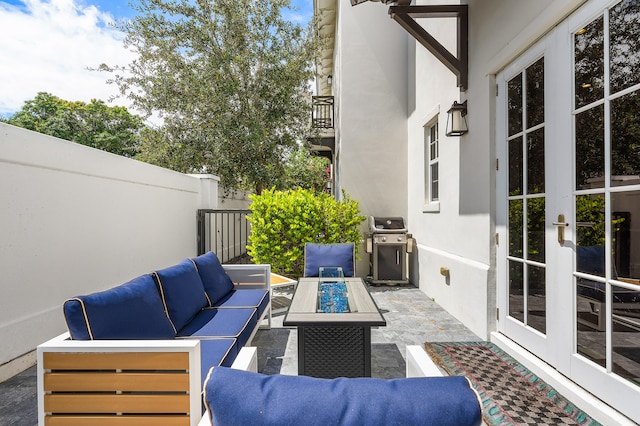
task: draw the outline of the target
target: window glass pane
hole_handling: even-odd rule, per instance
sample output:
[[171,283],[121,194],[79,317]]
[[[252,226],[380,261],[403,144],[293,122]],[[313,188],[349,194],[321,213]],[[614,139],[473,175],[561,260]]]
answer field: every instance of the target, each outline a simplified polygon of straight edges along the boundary
[[612,257],[613,262],[611,274],[613,278],[619,278],[630,279],[640,284],[640,263],[640,229],[640,191],[630,191],[626,192],[619,192],[611,194],[611,203]]
[[519,137],[508,142],[509,156],[508,174],[509,186],[509,195],[518,195],[522,194],[523,178],[523,156],[522,137]]
[[528,325],[543,333],[546,333],[546,296],[545,273],[545,269],[527,264],[528,283],[527,314],[527,325]]
[[640,97],[636,91],[627,95],[611,100],[611,186],[618,186],[636,184],[640,184]]
[[606,365],[606,348],[605,317],[602,302],[597,294],[591,294],[582,292],[585,287],[582,285],[584,280],[578,279],[577,294],[577,352],[583,356],[603,367]]
[[541,128],[527,135],[527,194],[545,193],[545,168],[544,145],[544,128]]
[[612,358],[613,364],[612,368],[613,372],[628,380],[636,385],[640,384],[640,287],[637,289],[629,289],[617,286],[612,286],[612,293],[614,306],[612,312],[613,321],[612,346]]
[[532,198],[527,200],[527,222],[528,242],[527,259],[543,263],[545,262],[545,198]]
[[604,106],[600,105],[583,112],[576,116],[576,168],[576,189],[600,188],[604,186]]
[[507,86],[508,94],[507,92],[508,112],[508,135],[512,135],[522,131],[523,130],[522,115],[522,78],[520,74],[518,76],[509,81]]
[[576,197],[576,267],[577,271],[601,277],[605,277],[605,199],[604,195],[581,195]]
[[519,321],[524,322],[524,264],[511,260],[509,262],[509,315],[514,318],[518,319]]
[[523,258],[523,200],[509,200],[509,256]]
[[526,95],[527,109],[527,128],[530,128],[544,122],[544,58],[542,58],[529,67],[526,71],[527,91]]
[[575,107],[580,108],[604,97],[604,44],[603,17],[600,17],[580,30],[576,32],[574,40],[575,42]]
[[633,85],[640,83],[640,57],[638,53],[640,50],[640,5],[637,0],[624,0],[611,9],[610,14],[610,90],[612,94]]
[[431,187],[431,201],[435,201],[439,200],[439,191],[438,184],[439,180],[438,173],[438,163],[435,163],[431,165],[431,180],[432,178]]

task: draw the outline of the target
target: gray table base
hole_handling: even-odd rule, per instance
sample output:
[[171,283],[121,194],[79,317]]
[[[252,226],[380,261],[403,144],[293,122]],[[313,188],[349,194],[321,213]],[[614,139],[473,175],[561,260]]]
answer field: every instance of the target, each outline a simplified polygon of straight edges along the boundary
[[326,326],[298,326],[298,375],[302,375],[323,378],[352,377],[371,377],[371,326]]

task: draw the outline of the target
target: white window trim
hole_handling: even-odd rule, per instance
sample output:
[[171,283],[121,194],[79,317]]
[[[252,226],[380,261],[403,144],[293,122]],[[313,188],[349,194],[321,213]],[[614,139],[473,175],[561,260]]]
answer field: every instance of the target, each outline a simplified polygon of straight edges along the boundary
[[[441,166],[440,157],[440,144],[441,140],[440,135],[440,125],[439,120],[440,106],[438,105],[437,107],[424,117],[421,135],[422,135],[423,156],[423,193],[424,197],[422,211],[424,213],[440,213],[440,200],[427,202],[426,197],[431,198],[430,177],[430,160],[428,165],[426,160],[429,153],[429,148],[426,143],[425,134],[430,127],[436,124],[438,125],[438,173],[439,174],[438,185],[440,190],[440,185]],[[427,180],[429,180],[429,184],[427,184]]]

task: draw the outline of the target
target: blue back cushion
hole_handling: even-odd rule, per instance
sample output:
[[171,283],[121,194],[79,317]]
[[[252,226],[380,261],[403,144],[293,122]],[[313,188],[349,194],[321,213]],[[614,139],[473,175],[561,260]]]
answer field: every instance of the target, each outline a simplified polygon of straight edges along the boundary
[[321,379],[304,376],[266,375],[221,367],[213,367],[204,386],[205,402],[210,412],[213,425],[244,424],[279,425],[283,424],[324,425],[332,424],[349,425],[454,425],[459,426],[481,424],[481,406],[476,392],[470,388],[469,382],[463,376],[395,379],[355,378]]
[[343,272],[345,277],[353,277],[355,272],[354,260],[354,249],[355,247],[353,243],[339,244],[319,244],[305,243],[304,264],[304,277],[315,277],[319,276],[319,268],[324,266],[343,267]]
[[104,291],[67,300],[64,304],[63,309],[66,322],[72,339],[78,340],[123,339],[171,339],[175,337],[175,332],[165,312],[163,304],[156,287],[153,277],[147,274],[114,288]]
[[203,285],[211,306],[213,306],[231,291],[234,287],[233,283],[221,265],[216,255],[212,251],[193,259],[193,261],[201,278]]
[[188,258],[177,265],[173,266],[154,272],[159,291],[170,319],[175,328],[176,332],[183,328],[193,318],[199,313],[202,308],[208,306],[208,303],[201,279],[194,265]]

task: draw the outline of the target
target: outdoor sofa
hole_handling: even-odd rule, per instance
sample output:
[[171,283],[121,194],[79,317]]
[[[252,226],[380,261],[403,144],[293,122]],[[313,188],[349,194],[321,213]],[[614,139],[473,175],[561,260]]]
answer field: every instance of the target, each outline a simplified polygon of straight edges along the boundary
[[261,323],[265,320],[271,325],[270,300],[270,265],[221,265],[214,253],[210,252],[193,259],[186,259],[176,265],[141,276],[109,290],[69,299],[62,306],[69,331],[37,347],[39,424],[111,424],[198,425],[203,409],[201,396],[202,384],[211,366],[222,366],[257,371],[256,349],[248,346]]
[[331,425],[354,426],[365,425],[476,426],[482,423],[481,398],[464,376],[444,377],[439,369],[420,346],[407,346],[406,359],[406,379],[351,378],[324,379],[304,376],[266,375],[222,367],[212,367],[204,384],[203,398],[207,409],[199,426],[242,424],[261,425]]

